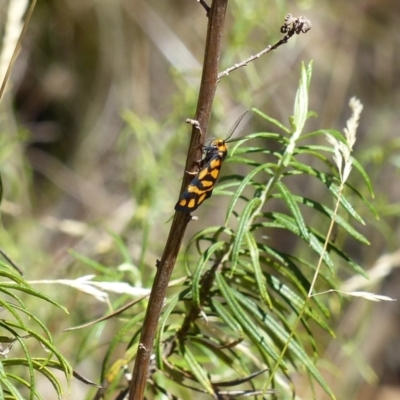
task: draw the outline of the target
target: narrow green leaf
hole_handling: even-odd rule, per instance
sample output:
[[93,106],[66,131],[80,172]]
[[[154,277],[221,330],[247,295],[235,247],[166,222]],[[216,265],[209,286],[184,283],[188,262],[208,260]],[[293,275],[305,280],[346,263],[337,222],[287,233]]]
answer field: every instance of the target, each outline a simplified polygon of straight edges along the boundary
[[[257,139],[270,139],[281,144],[287,142],[287,138],[275,132],[267,132],[261,131],[263,132],[257,132],[248,134],[235,141],[235,143],[230,149],[230,154],[232,155],[237,154],[237,152],[241,149],[243,144],[250,140]],[[261,149],[268,151],[265,147],[261,147]]]
[[[304,204],[307,206],[312,208],[324,215],[330,219],[332,219],[334,215],[333,210],[321,203],[319,203],[309,198],[300,196],[291,196],[296,202]],[[365,244],[369,245],[371,243],[364,236],[355,229],[345,220],[337,213],[335,216],[335,222],[346,231],[346,232],[359,241]],[[275,198],[280,198],[279,194],[272,196]]]
[[8,379],[6,373],[5,373],[2,361],[0,359],[0,400],[4,400],[5,399],[3,389],[3,381]]
[[[32,336],[38,341],[46,348],[47,348],[49,352],[53,353],[63,367],[64,373],[67,379],[70,379],[72,375],[72,367],[59,351],[57,349],[51,341],[39,334],[35,331],[31,329],[25,329],[28,335]],[[4,320],[0,321],[0,325],[6,325],[9,330],[11,326],[12,327],[20,329],[22,328],[13,321]],[[49,354],[49,358],[52,356]]]
[[233,275],[238,261],[239,254],[245,233],[249,230],[249,220],[252,214],[253,210],[259,206],[261,201],[259,198],[254,198],[248,202],[242,212],[240,216],[239,222],[234,239],[232,246],[231,259],[232,263],[231,270],[231,276]]
[[236,148],[234,154],[232,154],[232,156],[236,156],[244,154],[262,153],[267,154],[272,154],[272,152],[270,149],[263,147],[255,147],[257,146],[247,147],[241,146]]
[[235,156],[234,154],[234,156],[227,158],[225,162],[226,163],[249,165],[249,166],[256,167],[260,165],[260,163],[252,159],[249,159],[245,157]]
[[[334,265],[332,260],[327,252],[323,250],[323,246],[316,236],[311,232],[309,232],[309,238],[307,242],[310,246],[318,255],[318,256],[322,256],[324,262],[330,270],[333,275],[334,273]],[[280,224],[286,229],[290,230],[292,232],[297,236],[300,237],[300,231],[298,227],[293,218],[287,215],[279,213],[269,213],[268,216]]]
[[130,250],[127,247],[125,242],[122,238],[122,237],[115,233],[109,231],[110,237],[111,235],[121,255],[122,255],[124,262],[129,264],[133,264],[133,260],[132,259]]
[[[294,309],[296,309],[297,313],[301,310],[304,305],[305,299],[296,294],[289,286],[285,285],[282,281],[275,277],[269,274],[268,278],[271,287],[286,301],[288,305]],[[331,336],[335,337],[333,330],[329,326],[315,311],[311,306],[307,306],[305,310],[305,316],[310,318],[316,323],[323,329],[327,331]]]
[[[0,389],[1,387],[0,394],[0,399],[4,399],[5,397],[3,390],[3,387],[12,394],[13,397],[10,397],[14,400],[24,400],[19,391],[12,383],[8,377],[4,369],[3,364],[0,360]],[[7,398],[10,399],[7,395],[6,393]]]
[[[335,182],[337,179],[333,175],[324,173],[315,169],[308,165],[294,161],[291,161],[290,165],[297,171],[302,171],[305,173],[315,177],[323,183],[328,189],[331,192],[338,198],[339,191],[339,187]],[[351,204],[345,197],[342,192],[340,199],[340,203],[347,212],[355,219],[362,224],[365,225],[365,223],[359,214],[356,212]],[[351,188],[368,206],[368,203],[364,197],[351,186],[347,184],[345,186]]]
[[19,344],[23,350],[27,364],[28,369],[29,373],[30,399],[30,400],[34,400],[35,386],[36,388],[34,370],[30,353],[25,344],[24,339],[23,339],[17,335],[16,338],[19,343]]
[[[22,276],[13,269],[11,269],[12,267],[0,260],[0,265],[6,268],[0,268],[0,277],[6,278],[12,281],[21,286],[23,286],[28,287],[29,285],[28,284]],[[1,282],[1,285],[6,284],[11,284],[8,282]]]
[[61,309],[68,314],[69,314],[67,309],[63,306],[57,302],[55,301],[50,297],[34,289],[29,286],[22,286],[11,283],[3,282],[1,282],[0,286],[0,290],[4,288],[7,288],[20,291],[28,294],[46,301],[47,302],[52,304]]
[[219,179],[218,184],[218,186],[214,189],[221,188],[225,188],[237,186],[244,178],[244,176],[242,175],[236,174],[232,174],[230,175],[225,175]]
[[200,383],[206,391],[206,392],[214,397],[215,393],[211,381],[209,380],[207,371],[197,362],[196,357],[192,353],[188,347],[182,342],[180,342],[180,351],[183,357],[187,363],[190,369],[194,375],[197,379],[198,383]]
[[53,342],[53,340],[50,332],[44,323],[33,313],[29,311],[25,308],[16,305],[13,306],[22,313],[26,314],[29,318],[37,323],[42,329],[45,333],[48,339],[52,344]]
[[363,167],[356,159],[352,158],[352,161],[353,165],[358,171],[361,175],[368,189],[371,196],[372,197],[374,198],[374,194],[372,186],[372,184],[367,173]]
[[298,137],[302,131],[304,127],[305,122],[307,118],[308,108],[308,88],[310,80],[312,68],[312,63],[309,63],[307,70],[302,63],[300,81],[298,89],[296,93],[294,108],[293,120],[295,128],[294,136]]
[[266,280],[260,265],[259,254],[259,250],[256,241],[254,237],[251,233],[247,232],[246,231],[245,236],[249,253],[257,285],[260,295],[261,299],[268,305],[271,310],[274,309],[270,298],[268,294]]
[[[15,309],[18,306],[7,301],[5,301],[0,298],[0,307],[4,308],[4,309],[9,311],[18,322],[23,330],[27,330],[27,329],[24,323],[19,314]],[[7,293],[8,291],[6,290],[1,291],[5,294],[9,294]]]
[[62,385],[59,380],[56,376],[49,368],[45,367],[43,367],[43,362],[38,362],[34,359],[32,360],[35,370],[37,371],[47,378],[47,380],[51,383],[57,394],[59,399],[62,399],[64,395],[63,389]]
[[356,263],[346,254],[338,247],[334,244],[333,243],[329,243],[328,247],[328,251],[333,251],[341,257],[342,259],[346,261],[353,271],[359,274],[367,279],[369,279],[367,272],[359,265]]
[[282,182],[277,182],[276,187],[279,191],[282,197],[289,209],[293,217],[296,222],[302,236],[306,241],[309,241],[309,236],[308,229],[305,223],[300,210],[296,202],[291,193],[287,188]]
[[[362,200],[362,201],[368,208],[374,216],[378,219],[379,219],[379,215],[376,209],[371,203],[369,200],[367,200],[365,196],[363,196],[361,192],[356,189],[356,187],[346,182],[346,188],[350,188],[355,195],[360,199]],[[362,219],[362,224],[365,225],[365,223]]]
[[[292,255],[280,252],[270,247],[262,245],[259,245],[260,249],[277,261],[268,263],[272,266],[284,277],[295,286],[304,297],[308,294],[311,283],[307,279],[302,272],[302,269],[296,264],[302,264],[314,271],[317,267],[313,264],[300,258],[295,257]],[[326,318],[330,318],[330,313],[325,304],[316,297],[313,297],[313,300],[317,300],[316,305]],[[325,270],[321,270],[320,275],[329,286],[336,288],[336,285],[332,278],[331,274],[327,274]]]
[[161,370],[163,369],[163,350],[164,350],[162,338],[163,338],[163,333],[165,329],[165,325],[170,315],[175,308],[181,298],[181,294],[179,294],[170,299],[168,306],[164,310],[162,314],[160,322],[158,328],[155,340],[155,352],[156,358],[157,368]]
[[[222,274],[216,274],[216,281],[221,292],[221,293],[227,302],[230,309],[233,315],[256,346],[261,350],[263,354],[267,355],[275,361],[278,361],[278,355],[269,344],[270,340],[260,328],[254,324],[235,298],[235,290],[228,285]],[[282,368],[286,369],[285,365],[282,361]]]
[[68,252],[71,256],[85,265],[86,265],[99,272],[105,276],[114,277],[115,277],[115,270],[114,268],[110,269],[109,267],[98,262],[89,257],[87,257],[83,255],[72,249],[71,248]]
[[[332,147],[320,145],[306,145],[304,146],[298,146],[296,149],[295,154],[309,154],[317,156],[322,154],[320,153],[322,152],[326,152],[332,155],[333,151]],[[322,158],[327,159],[327,158],[324,154]]]
[[339,141],[345,144],[347,144],[346,138],[345,138],[341,132],[336,130],[330,129],[321,129],[308,133],[304,134],[301,138],[302,140],[310,138],[315,136],[326,135],[330,135],[332,136]]
[[255,175],[264,170],[268,170],[269,172],[273,172],[269,170],[268,164],[263,164],[254,169],[244,178],[240,184],[231,200],[231,201],[228,207],[225,219],[225,226],[227,225],[232,212],[234,207],[235,207],[237,201],[241,195],[245,187],[248,185]]
[[[289,333],[279,324],[275,320],[269,313],[262,313],[258,307],[242,294],[238,292],[234,292],[238,301],[260,321],[264,321],[264,326],[280,341],[282,348],[288,341],[288,348],[295,356],[295,360],[303,364],[306,369],[329,395],[334,396],[333,393],[319,372],[314,363],[309,357],[300,344],[296,341],[294,337],[291,338]],[[281,359],[279,363],[283,363]]]
[[[355,219],[363,225],[365,225],[364,221],[361,217],[355,210],[352,205],[347,199],[342,192],[339,197],[339,186],[333,183],[329,186],[329,190],[334,194],[336,198],[339,198],[340,203],[347,212]],[[348,184],[346,184],[346,187],[349,187],[353,189],[353,191],[359,194],[359,192],[357,191],[352,187]],[[361,194],[360,197],[362,198]]]
[[194,302],[197,307],[201,308],[200,301],[200,282],[202,275],[203,270],[207,263],[210,257],[218,250],[224,247],[225,243],[223,240],[218,242],[214,243],[208,248],[206,250],[199,258],[193,275],[192,289],[193,299]]
[[[137,315],[131,319],[121,328],[118,331],[114,336],[111,341],[108,348],[103,360],[101,371],[101,376],[100,381],[103,382],[107,374],[107,370],[108,370],[111,357],[117,346],[121,344],[125,340],[123,340],[125,336],[129,331],[132,335],[132,328],[137,324],[144,319],[144,312],[142,312]],[[130,342],[131,347],[134,345]]]
[[270,122],[275,125],[286,133],[290,134],[290,129],[283,125],[282,123],[275,119],[265,114],[259,110],[255,108],[252,108],[252,111],[260,116],[264,119]]
[[[193,236],[190,240],[188,247],[190,247],[195,243],[197,243],[202,240],[205,241],[211,242],[211,243],[216,241],[207,237],[209,236],[218,234],[219,235],[224,233],[228,235],[229,237],[234,235],[234,231],[230,228],[222,226],[211,226],[202,230]],[[202,254],[202,251],[199,250],[199,254]]]
[[[36,397],[37,399],[41,400],[42,398],[37,391],[33,391],[30,387],[30,383],[21,377],[22,376],[17,375],[7,372],[7,378],[11,381],[15,381],[19,391],[20,393],[22,389],[26,389],[26,391],[30,393],[30,397],[31,399],[32,395]],[[14,398],[11,399],[11,398],[7,396],[7,400],[8,399],[14,400]]]
[[309,243],[311,248],[317,253],[320,258],[321,256],[325,264],[329,269],[332,275],[336,275],[335,274],[334,264],[330,257],[328,252],[324,250],[324,246],[323,245],[313,233],[310,233],[310,239]]
[[210,299],[210,300],[213,307],[218,316],[222,319],[227,326],[228,327],[233,331],[235,335],[238,335],[238,340],[240,340],[244,337],[244,333],[242,328],[241,326],[232,316],[221,303],[213,298]]

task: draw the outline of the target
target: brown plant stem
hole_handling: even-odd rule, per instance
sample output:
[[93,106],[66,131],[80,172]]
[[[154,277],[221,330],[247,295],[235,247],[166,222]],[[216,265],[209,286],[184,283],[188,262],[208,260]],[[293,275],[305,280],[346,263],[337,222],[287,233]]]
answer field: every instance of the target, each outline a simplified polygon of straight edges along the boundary
[[311,29],[312,25],[310,21],[306,17],[302,16],[298,17],[293,17],[290,13],[285,17],[285,21],[281,28],[281,32],[286,34],[283,38],[273,45],[270,45],[266,48],[260,52],[256,54],[251,56],[245,60],[232,66],[221,72],[218,76],[218,81],[220,81],[222,77],[229,75],[229,73],[240,68],[247,66],[251,62],[272,51],[276,49],[287,42],[294,34],[307,33]]
[[[190,214],[176,212],[172,223],[167,241],[153,284],[142,329],[130,385],[129,400],[143,400],[150,360],[153,350],[154,340],[167,288],[176,260],[187,225],[191,219]],[[191,140],[188,152],[185,171],[190,171],[197,160],[201,159],[202,149],[204,144],[207,126],[210,118],[212,105],[217,85],[218,73],[218,66],[221,49],[221,42],[227,5],[228,0],[213,0],[209,14],[206,44],[202,76],[195,118],[201,127],[201,131],[194,126],[192,128]],[[185,172],[183,179],[181,191],[187,186],[192,177]]]

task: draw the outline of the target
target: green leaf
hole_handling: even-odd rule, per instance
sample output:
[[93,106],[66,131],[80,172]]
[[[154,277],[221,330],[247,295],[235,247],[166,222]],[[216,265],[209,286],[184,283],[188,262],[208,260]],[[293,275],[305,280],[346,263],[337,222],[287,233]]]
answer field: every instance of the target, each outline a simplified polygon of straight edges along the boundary
[[[333,183],[329,186],[329,190],[337,197],[335,198],[339,198],[340,203],[347,212],[355,219],[363,225],[365,225],[364,221],[361,217],[355,210],[351,203],[347,199],[344,195],[343,193],[339,193],[339,186]],[[346,184],[346,187],[351,187],[355,193],[356,192],[362,198],[363,198],[356,189],[352,187],[348,184]]]
[[232,331],[234,335],[238,335],[238,339],[236,340],[240,340],[244,338],[244,333],[241,326],[232,315],[221,303],[213,298],[210,299],[212,306],[217,314]]
[[8,377],[4,369],[3,364],[0,360],[0,383],[1,390],[0,399],[5,399],[3,389],[4,386],[13,396],[12,399],[19,400],[24,400],[19,391],[11,382]]
[[298,207],[296,202],[291,193],[287,188],[282,182],[277,182],[276,187],[279,191],[282,197],[289,209],[301,233],[303,238],[307,241],[309,241],[309,234],[308,229],[305,223],[299,208]]
[[[297,224],[293,218],[284,214],[280,213],[265,213],[264,216],[269,216],[273,222],[277,223],[276,227],[280,227],[279,226],[292,232],[297,236],[300,237],[300,231]],[[320,257],[322,256],[324,262],[328,267],[333,275],[334,273],[334,265],[328,253],[324,249],[322,244],[312,232],[309,232],[309,237],[306,241],[310,246]]]
[[[275,321],[269,313],[261,313],[260,309],[246,297],[242,294],[236,291],[235,295],[239,302],[261,321],[263,321],[264,325],[280,342],[282,348],[288,342],[288,349],[294,354],[297,361],[303,364],[306,369],[315,379],[327,393],[332,397],[334,397],[333,393],[319,372],[314,363],[309,357],[300,344],[296,341],[294,337],[291,337],[290,333],[284,330],[282,326]],[[283,361],[280,357],[279,363],[281,364]]]
[[312,63],[309,64],[306,70],[304,64],[302,64],[301,72],[301,76],[298,90],[297,90],[295,99],[294,108],[293,122],[295,127],[295,132],[292,134],[297,138],[303,130],[308,113],[308,89],[311,77]]
[[[300,196],[296,196],[292,195],[292,197],[296,202],[301,203],[316,210],[330,219],[332,219],[334,215],[333,210],[321,203],[319,203],[309,198]],[[345,230],[346,232],[359,241],[365,244],[369,245],[370,243],[364,236],[355,229],[337,213],[335,216],[335,222]],[[279,194],[272,196],[275,198],[280,198]]]
[[[297,313],[303,308],[305,300],[306,299],[302,298],[276,277],[269,275],[267,278],[269,282],[271,287],[286,301],[288,305],[294,309],[296,309]],[[320,317],[310,305],[305,308],[305,316],[309,317],[315,322],[323,329],[327,331],[330,335],[334,337],[334,333],[327,323],[322,319]]]
[[0,285],[0,291],[1,291],[6,288],[7,288],[20,291],[41,299],[46,301],[56,306],[61,309],[68,314],[68,310],[63,306],[57,302],[55,301],[50,297],[38,291],[33,289],[29,286],[24,286],[18,285],[11,283],[1,282]]
[[[352,163],[353,165],[358,171],[361,175],[368,189],[371,196],[372,197],[374,198],[374,194],[372,186],[372,184],[367,173],[363,167],[356,159],[352,158]],[[375,215],[378,215],[376,214],[378,213],[374,212]]]
[[215,397],[215,393],[211,381],[209,380],[207,371],[198,363],[196,358],[187,346],[182,342],[180,342],[180,351],[187,364],[199,383],[203,386],[207,393]]
[[193,296],[193,300],[195,304],[198,308],[201,308],[200,301],[200,281],[202,276],[202,272],[204,268],[208,262],[209,258],[217,251],[225,246],[225,241],[220,241],[215,243],[214,243],[208,248],[206,250],[199,258],[193,275],[192,290]]
[[155,349],[157,368],[161,370],[163,369],[163,340],[162,342],[163,337],[163,333],[165,329],[165,325],[170,315],[174,310],[182,296],[183,295],[179,294],[170,299],[168,305],[163,312],[159,325],[156,336],[155,341]]
[[264,119],[275,125],[279,128],[283,130],[284,132],[288,134],[290,133],[290,129],[285,126],[277,120],[265,114],[259,110],[255,108],[252,108],[252,111],[260,116]]
[[225,227],[228,223],[229,219],[238,199],[239,199],[242,193],[246,186],[250,183],[254,176],[258,174],[260,172],[266,170],[268,170],[268,172],[273,172],[269,170],[269,165],[267,164],[263,164],[252,170],[241,182],[235,193],[232,198],[230,203],[228,207],[225,219]]
[[251,166],[255,167],[259,165],[259,162],[257,162],[251,159],[246,158],[246,157],[233,156],[226,159],[225,163],[231,163],[242,164]]
[[104,276],[108,276],[114,278],[115,278],[115,269],[110,269],[109,267],[98,262],[89,257],[87,257],[83,255],[72,249],[69,249],[69,254],[77,260],[86,265],[99,272]]
[[[305,164],[297,162],[292,160],[290,164],[294,169],[296,174],[300,171],[315,177],[323,183],[328,189],[331,192],[338,198],[339,192],[339,188],[335,181],[336,179],[333,175],[324,173],[313,168]],[[365,223],[361,217],[354,209],[350,202],[346,198],[342,192],[339,198],[340,198],[340,203],[347,212],[355,219],[362,224],[365,225]],[[362,200],[368,205],[368,203],[354,188],[347,184],[346,183],[346,187],[349,187],[360,196]]]
[[323,136],[330,135],[332,136],[339,141],[345,144],[347,144],[347,140],[346,139],[341,132],[333,129],[322,129],[315,131],[302,135],[301,138],[302,140],[311,138],[311,137],[323,135]]
[[[128,331],[132,335],[132,328],[137,324],[144,319],[144,312],[142,312],[137,315],[131,319],[113,336],[103,360],[101,371],[101,376],[100,380],[102,383],[105,379],[108,371],[109,364],[111,357],[117,346],[121,344]],[[132,347],[132,342],[129,347]],[[139,339],[137,336],[136,338],[138,341]],[[134,334],[132,337],[135,338]]]
[[231,270],[231,276],[233,275],[236,267],[242,243],[244,236],[250,227],[249,228],[249,224],[250,218],[253,212],[260,204],[261,200],[258,198],[254,198],[247,203],[245,207],[240,216],[239,224],[237,228],[236,234],[232,246],[231,259],[232,263]]
[[[252,321],[236,299],[235,295],[236,291],[227,284],[222,274],[216,274],[216,280],[222,295],[226,300],[233,315],[240,324],[245,332],[250,338],[255,345],[259,348],[264,355],[267,355],[277,362],[278,359],[278,355],[269,344],[269,339],[261,329],[256,325]],[[282,368],[286,368],[284,363],[282,363]]]
[[245,237],[247,242],[247,247],[250,255],[251,263],[253,268],[256,281],[257,285],[260,295],[261,299],[268,305],[271,310],[273,307],[272,303],[267,291],[267,287],[265,278],[260,265],[259,258],[259,252],[256,241],[252,234],[246,231]]

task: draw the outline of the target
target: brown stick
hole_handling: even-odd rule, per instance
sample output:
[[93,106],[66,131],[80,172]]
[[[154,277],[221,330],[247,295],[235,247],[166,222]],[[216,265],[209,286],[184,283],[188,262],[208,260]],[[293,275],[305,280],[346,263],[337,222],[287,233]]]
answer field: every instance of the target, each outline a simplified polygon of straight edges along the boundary
[[[143,400],[148,373],[150,358],[153,351],[154,340],[167,288],[176,260],[187,225],[191,218],[189,214],[176,212],[171,227],[163,255],[159,263],[149,300],[144,321],[132,376],[130,387],[129,400]],[[202,78],[195,118],[201,127],[201,131],[193,125],[191,140],[187,158],[185,171],[190,171],[197,160],[201,158],[207,128],[211,113],[212,105],[217,85],[218,73],[218,64],[220,56],[222,35],[227,4],[228,0],[213,0],[209,15],[207,36]],[[183,179],[181,192],[187,186],[192,177],[185,172]]]

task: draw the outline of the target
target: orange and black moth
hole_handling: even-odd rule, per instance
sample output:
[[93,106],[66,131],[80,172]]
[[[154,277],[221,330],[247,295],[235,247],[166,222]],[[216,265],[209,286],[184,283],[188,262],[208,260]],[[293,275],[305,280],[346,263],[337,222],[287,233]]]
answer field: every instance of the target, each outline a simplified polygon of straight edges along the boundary
[[199,165],[200,170],[180,197],[175,207],[176,211],[189,213],[197,209],[203,202],[205,200],[211,196],[223,162],[227,154],[227,148],[224,140],[216,139],[211,144],[204,147],[204,156]]
[[[181,195],[175,207],[175,211],[189,213],[195,210],[208,198],[212,195],[213,190],[221,169],[222,164],[227,155],[227,148],[226,144],[243,118],[247,113],[247,111],[240,116],[231,129],[226,140],[216,139],[211,142],[210,145],[204,146],[204,156],[199,164],[199,171],[190,183],[185,191]],[[241,140],[241,138],[230,140],[231,141]]]

